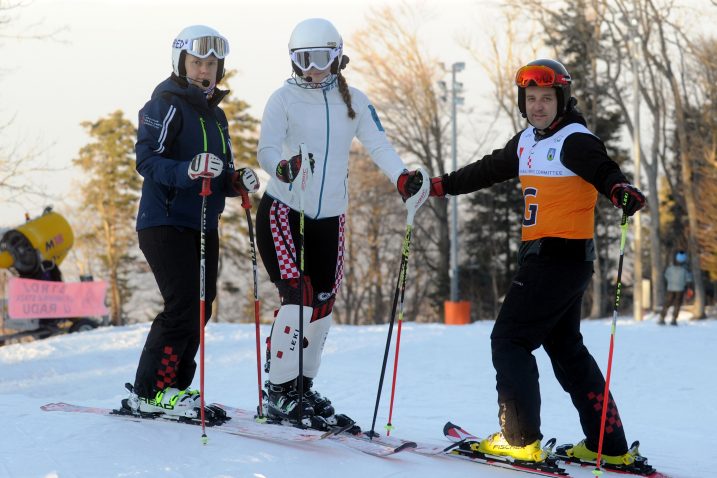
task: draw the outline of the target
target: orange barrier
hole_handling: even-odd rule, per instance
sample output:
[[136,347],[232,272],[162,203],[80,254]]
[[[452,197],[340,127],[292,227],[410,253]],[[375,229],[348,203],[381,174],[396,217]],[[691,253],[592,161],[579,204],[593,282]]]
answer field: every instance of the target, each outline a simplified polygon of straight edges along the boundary
[[470,301],[444,301],[445,317],[445,324],[450,325],[463,325],[471,323],[470,316]]

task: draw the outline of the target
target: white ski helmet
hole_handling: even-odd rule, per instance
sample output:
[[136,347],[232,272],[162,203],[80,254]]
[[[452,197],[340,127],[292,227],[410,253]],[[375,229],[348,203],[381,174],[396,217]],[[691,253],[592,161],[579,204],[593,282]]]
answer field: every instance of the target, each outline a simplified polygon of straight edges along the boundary
[[331,67],[331,73],[335,74],[348,63],[343,56],[343,42],[341,36],[331,22],[321,18],[311,18],[301,22],[294,28],[289,41],[288,47],[292,62],[292,67],[298,76],[302,77],[312,67],[321,70]]
[[187,52],[199,58],[205,58],[212,54],[219,60],[216,81],[219,82],[224,75],[224,58],[229,54],[229,44],[226,38],[221,35],[215,30],[209,27],[202,25],[193,25],[183,29],[174,40],[172,46],[172,63],[174,74],[182,78],[186,77],[185,58]]

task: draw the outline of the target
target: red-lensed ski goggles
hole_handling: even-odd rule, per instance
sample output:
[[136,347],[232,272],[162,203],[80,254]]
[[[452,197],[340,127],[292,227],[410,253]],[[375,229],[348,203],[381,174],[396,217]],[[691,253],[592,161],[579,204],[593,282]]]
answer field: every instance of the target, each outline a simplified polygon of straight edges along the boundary
[[561,86],[565,86],[569,85],[571,81],[571,77],[567,75],[558,74],[549,67],[541,65],[528,65],[519,69],[516,75],[515,81],[517,86],[523,88],[530,86],[546,87]]

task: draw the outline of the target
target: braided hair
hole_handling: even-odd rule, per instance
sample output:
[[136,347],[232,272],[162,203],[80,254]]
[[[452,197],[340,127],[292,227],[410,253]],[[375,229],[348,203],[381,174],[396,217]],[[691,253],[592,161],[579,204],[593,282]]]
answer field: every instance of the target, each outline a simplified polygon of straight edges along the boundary
[[348,117],[355,120],[356,114],[352,106],[351,99],[351,94],[347,82],[345,78],[339,70],[337,74],[338,88],[343,100],[347,107],[348,111]]

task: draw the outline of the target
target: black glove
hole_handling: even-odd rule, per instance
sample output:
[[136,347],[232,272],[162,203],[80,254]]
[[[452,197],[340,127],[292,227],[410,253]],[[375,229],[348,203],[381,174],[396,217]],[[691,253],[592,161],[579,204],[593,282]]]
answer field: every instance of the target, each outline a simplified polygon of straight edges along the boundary
[[399,193],[404,201],[418,192],[422,186],[423,180],[422,176],[415,170],[411,172],[404,170],[398,178],[397,183],[397,188]]
[[[288,160],[281,160],[276,169],[276,176],[280,181],[291,184],[298,174],[301,168],[302,158],[301,154],[297,154]],[[312,153],[308,153],[308,156],[312,173],[313,174],[315,162]]]
[[[613,186],[610,193],[610,198],[615,207],[622,208],[625,214],[631,216],[644,207],[646,203],[646,198],[640,190],[634,186],[628,183],[618,183]],[[625,196],[627,193],[627,199],[625,202]]]

